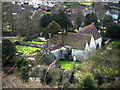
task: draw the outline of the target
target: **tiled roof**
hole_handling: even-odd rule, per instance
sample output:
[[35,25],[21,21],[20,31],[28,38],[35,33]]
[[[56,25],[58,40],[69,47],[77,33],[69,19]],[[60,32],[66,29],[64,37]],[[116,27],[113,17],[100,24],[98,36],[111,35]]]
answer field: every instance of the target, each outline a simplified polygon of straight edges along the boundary
[[55,55],[51,54],[44,54],[41,59],[44,64],[49,65],[54,61],[56,60],[56,59]]
[[64,44],[62,43],[58,44],[57,44],[51,47],[50,50],[55,50],[64,46]]
[[94,25],[95,24],[91,24],[83,28],[82,29],[82,30],[77,33],[91,34],[92,34],[95,40],[99,39],[101,36],[100,34]]
[[64,42],[64,44],[72,43],[72,42],[80,40],[84,40],[88,42],[89,44],[92,36],[91,34],[86,34],[72,33],[67,33],[69,34],[65,37]]
[[71,46],[72,49],[77,49],[84,50],[86,45],[87,41],[83,40],[77,40],[79,41],[75,41],[68,44],[70,46]]
[[68,45],[75,49],[79,49],[83,50],[85,47],[86,43],[88,43],[89,45],[92,35],[90,34],[86,34],[72,33],[68,33],[67,36],[62,36],[62,39],[63,43],[57,44],[58,40],[59,40],[59,36],[57,35],[53,36],[53,37],[50,41],[51,44],[55,46],[53,46],[52,45],[51,50],[54,50],[61,47],[65,45]]

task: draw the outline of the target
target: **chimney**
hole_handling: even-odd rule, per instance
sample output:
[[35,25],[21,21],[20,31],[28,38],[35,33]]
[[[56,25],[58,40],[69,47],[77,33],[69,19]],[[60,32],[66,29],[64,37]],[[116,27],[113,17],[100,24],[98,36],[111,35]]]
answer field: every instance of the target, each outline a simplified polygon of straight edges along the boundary
[[50,46],[49,39],[47,39],[47,50],[49,51],[50,50]]
[[51,33],[49,33],[49,41],[51,38]]
[[59,37],[58,40],[59,38],[58,43],[60,43],[62,42],[62,32],[58,32]]
[[94,25],[94,22],[90,23],[93,25]]
[[79,31],[82,31],[82,27],[79,27]]

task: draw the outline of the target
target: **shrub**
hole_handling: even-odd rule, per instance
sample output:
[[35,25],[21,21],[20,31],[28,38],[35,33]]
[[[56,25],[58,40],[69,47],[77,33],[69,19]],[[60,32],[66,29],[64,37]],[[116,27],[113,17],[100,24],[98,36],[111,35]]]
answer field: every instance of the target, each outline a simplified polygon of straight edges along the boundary
[[11,41],[7,39],[3,39],[2,42],[2,66],[4,67],[8,66],[12,66],[15,65],[15,58],[16,50],[15,46]]
[[77,85],[78,88],[97,88],[93,75],[90,73],[85,73],[85,75],[84,73],[82,77],[79,77]]

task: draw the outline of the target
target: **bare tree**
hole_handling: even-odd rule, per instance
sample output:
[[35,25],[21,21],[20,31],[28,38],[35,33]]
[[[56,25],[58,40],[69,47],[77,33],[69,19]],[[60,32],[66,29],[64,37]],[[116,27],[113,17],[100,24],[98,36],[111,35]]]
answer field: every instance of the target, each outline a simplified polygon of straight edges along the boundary
[[94,10],[96,14],[98,19],[102,19],[104,17],[105,13],[105,11],[106,11],[104,6],[103,3],[99,2],[95,2],[94,5],[93,10]]

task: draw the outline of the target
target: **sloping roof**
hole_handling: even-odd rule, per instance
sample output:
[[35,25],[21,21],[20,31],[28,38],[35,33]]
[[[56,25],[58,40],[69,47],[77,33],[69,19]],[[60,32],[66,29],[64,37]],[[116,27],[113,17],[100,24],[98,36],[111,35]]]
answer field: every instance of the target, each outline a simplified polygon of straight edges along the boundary
[[92,34],[95,40],[100,39],[98,38],[102,37],[98,31],[97,30],[95,26],[93,25],[95,24],[91,24],[83,28],[82,29],[82,30],[77,33],[91,34]]
[[54,55],[50,53],[51,54],[44,54],[41,59],[42,61],[43,62],[45,63],[43,64],[50,65],[53,61],[57,60],[56,59],[55,55]]
[[53,38],[48,42],[52,44],[57,44],[58,40],[59,40],[59,36],[58,35],[54,35]]
[[57,44],[50,48],[50,50],[54,50],[62,47],[65,45],[62,43],[58,44]]
[[86,45],[87,41],[83,40],[77,40],[79,41],[75,41],[68,44],[70,46],[71,46],[72,49],[77,49],[84,50]]
[[57,44],[57,43],[59,39],[59,35],[52,36],[54,37],[48,42],[54,45],[55,46],[51,47],[50,51],[51,50],[54,50],[59,48],[65,45],[68,45],[75,49],[83,49],[81,50],[85,49],[85,46],[87,42],[89,45],[92,35],[93,34],[87,34],[73,33],[68,33],[67,36],[62,36],[62,40],[63,42],[59,44]]
[[84,40],[88,42],[89,44],[92,36],[91,34],[87,34],[73,33],[67,33],[69,34],[65,37],[64,44],[66,44],[66,45],[75,41]]

